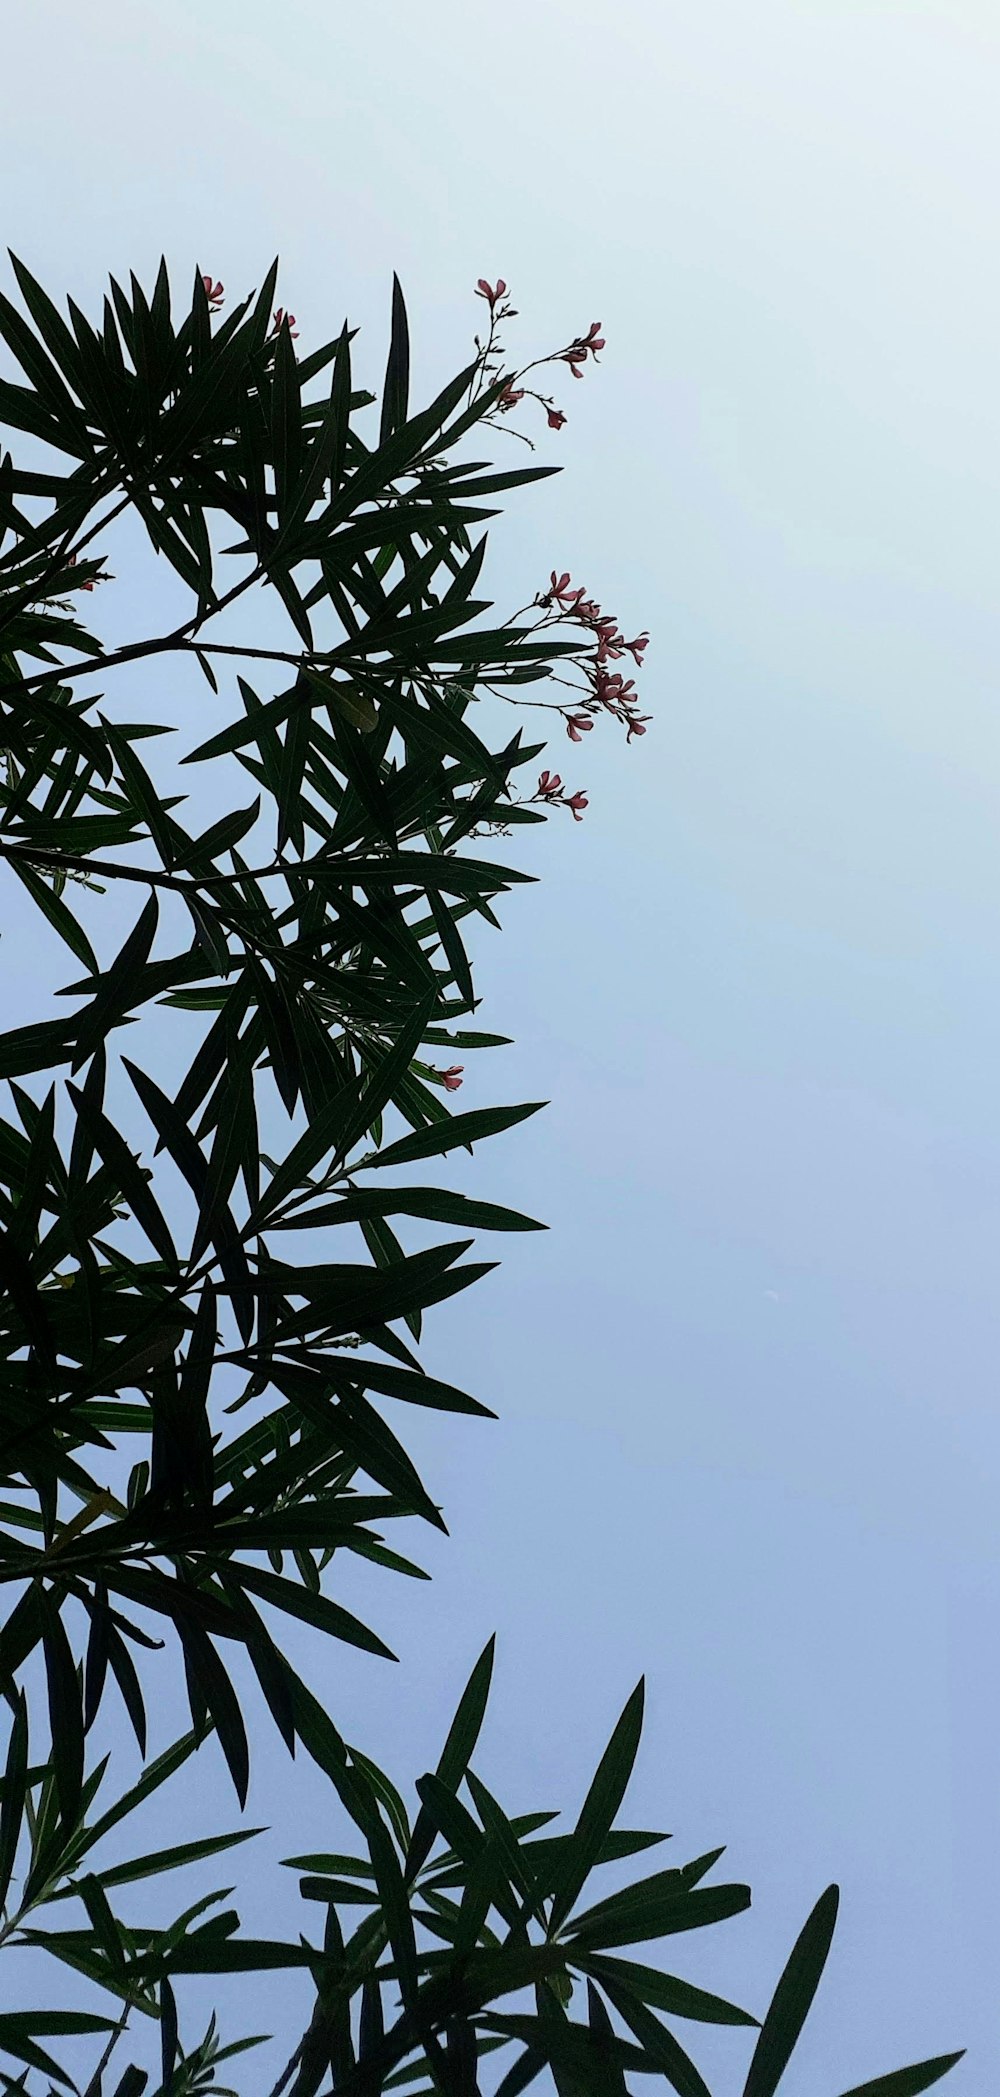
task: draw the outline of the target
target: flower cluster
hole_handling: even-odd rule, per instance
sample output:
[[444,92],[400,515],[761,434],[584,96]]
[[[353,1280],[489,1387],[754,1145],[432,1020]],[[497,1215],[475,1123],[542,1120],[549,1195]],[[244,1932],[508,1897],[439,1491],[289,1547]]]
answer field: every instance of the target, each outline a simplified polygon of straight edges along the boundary
[[[507,378],[486,420],[507,415],[526,398],[536,401],[544,410],[548,427],[556,432],[563,428],[568,417],[552,398],[533,387],[521,383],[529,374],[548,364],[567,363],[574,378],[581,378],[588,359],[605,347],[600,321],[594,321],[585,335],[580,335],[564,347],[532,361],[521,371]],[[517,315],[509,301],[507,281],[500,277],[493,285],[485,278],[479,278],[474,294],[483,299],[489,310],[489,332],[485,342],[475,338],[478,355],[476,374],[471,390],[471,399],[503,379],[504,352],[500,339],[500,325]],[[521,430],[514,433],[531,443]]]
[[588,797],[586,791],[578,790],[571,796],[564,791],[561,775],[545,770],[540,774],[536,794],[529,798],[550,805],[560,805],[568,807],[572,812],[575,820],[580,821],[588,804]]
[[[84,581],[79,586],[83,592],[92,592],[97,583],[113,579],[104,574],[99,574],[92,578]],[[66,557],[67,566],[71,568],[76,567],[78,555],[74,552],[70,552]]]
[[600,605],[581,588],[574,588],[569,574],[552,571],[548,589],[537,596],[534,604],[558,621],[575,623],[587,628],[594,642],[579,664],[587,684],[573,688],[585,694],[581,707],[573,709],[561,708],[570,741],[578,742],[602,710],[626,727],[628,741],[645,734],[650,717],[638,713],[639,699],[634,680],[608,668],[609,663],[629,654],[639,670],[650,640],[646,631],[627,641],[614,616],[604,613]]
[[574,342],[564,350],[558,353],[558,359],[570,364],[573,378],[581,378],[588,355],[592,355],[596,362],[597,352],[606,346],[605,339],[600,335],[601,321],[591,322],[588,334],[584,337],[576,338]]
[[[214,313],[220,310],[224,300],[224,287],[221,281],[215,281],[210,273],[204,273],[201,278],[210,311]],[[291,338],[297,340],[296,317],[280,307],[274,311],[271,333],[272,339],[278,335],[283,325],[287,326]]]

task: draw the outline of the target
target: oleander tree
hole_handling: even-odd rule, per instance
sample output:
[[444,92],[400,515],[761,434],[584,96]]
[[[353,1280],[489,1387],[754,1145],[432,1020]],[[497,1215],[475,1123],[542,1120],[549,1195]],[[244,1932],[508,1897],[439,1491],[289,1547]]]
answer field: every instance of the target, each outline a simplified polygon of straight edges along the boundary
[[[404,1790],[340,1732],[329,1641],[384,1655],[384,1641],[337,1596],[351,1555],[395,1577],[420,1570],[396,1543],[444,1517],[396,1430],[407,1405],[482,1415],[483,1403],[424,1371],[418,1353],[425,1314],[487,1273],[479,1238],[538,1225],[449,1183],[449,1161],[535,1113],[535,1105],[458,1106],[466,1056],[498,1041],[480,1030],[469,943],[522,876],[508,858],[517,828],[588,802],[539,761],[552,728],[578,746],[600,724],[644,734],[634,678],[646,646],[556,570],[529,606],[498,623],[481,589],[487,522],[507,495],[556,470],[509,449],[500,467],[478,456],[510,433],[528,447],[567,420],[545,385],[584,372],[603,345],[599,326],[517,371],[500,340],[514,314],[503,282],[478,284],[487,323],[467,364],[426,407],[410,404],[407,312],[397,283],[381,395],[356,388],[352,331],[303,352],[270,270],[258,294],[226,310],[222,286],[199,271],[179,313],[163,265],[150,291],[112,281],[99,320],[57,306],[17,260],[18,303],[0,294],[0,417],[13,448],[0,450],[0,877],[8,923],[31,912],[68,978],[0,1036],[0,1583],[0,1684],[6,1736],[0,1784],[0,1946],[31,2000],[0,1992],[0,2074],[5,2090],[167,2097],[261,2083],[253,2033],[234,2025],[230,1991],[248,1975],[297,1971],[314,2001],[305,2029],[282,2031],[280,2093],[515,2092],[546,2083],[564,2097],[624,2092],[645,2072],[687,2097],[708,2097],[681,2027],[745,2027],[745,2097],[770,2097],[781,2081],[831,1944],[838,1891],[822,1894],[761,2018],[649,1960],[649,1947],[741,1914],[751,1893],[716,1876],[720,1852],[654,1871],[632,1862],[667,1838],[619,1820],[642,1729],[642,1685],[632,1694],[576,1815],[509,1814],[478,1773],[493,1646],[476,1662],[436,1765]],[[281,1808],[310,1764],[329,1782],[331,1850],[289,1858],[303,1900],[301,1930],[287,1941],[247,1936],[226,1893],[191,1900],[190,1872],[250,1839],[245,1828],[149,1852],[142,1811],[155,1795],[182,1832],[204,1757],[222,1756],[243,1807],[254,1739],[269,1725],[291,1754]],[[114,646],[96,632],[118,556],[158,559],[182,616]],[[163,656],[177,696],[169,721],[134,719],[140,666]],[[946,2073],[956,2053],[866,2082],[867,2097],[911,2097]],[[157,1928],[129,1918],[134,1887],[168,1883]],[[288,1619],[314,1632],[315,1666],[298,1673],[286,1653]],[[209,2028],[194,2025],[186,1994],[195,1975],[217,1991]],[[140,1778],[121,1788],[122,1727],[143,1758]],[[94,1754],[104,1700],[117,1701],[109,1754]],[[174,1723],[147,1742],[147,1701]]]

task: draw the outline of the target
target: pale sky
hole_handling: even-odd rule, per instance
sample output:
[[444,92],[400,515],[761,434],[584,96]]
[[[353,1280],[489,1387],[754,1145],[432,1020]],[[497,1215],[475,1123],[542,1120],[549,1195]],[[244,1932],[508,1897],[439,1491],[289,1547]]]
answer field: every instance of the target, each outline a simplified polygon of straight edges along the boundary
[[[874,0],[505,0],[505,4],[238,0],[9,0],[4,23],[3,234],[49,288],[94,306],[108,270],[150,275],[163,248],[182,283],[198,263],[240,294],[281,254],[283,295],[307,342],[359,323],[358,368],[379,380],[394,267],[408,294],[419,384],[439,382],[466,359],[480,274],[511,283],[526,353],[604,321],[603,369],[562,394],[572,420],[542,453],[570,469],[493,527],[492,587],[506,613],[558,566],[653,638],[643,682],[654,728],[628,752],[609,732],[551,754],[591,801],[584,824],[553,823],[531,854],[545,881],[515,898],[479,969],[489,1017],[518,1047],[469,1082],[469,1098],[552,1098],[548,1115],[476,1156],[476,1188],[547,1219],[551,1234],[505,1248],[503,1273],[435,1316],[430,1358],[502,1415],[494,1428],[421,1420],[410,1430],[453,1532],[432,1554],[434,1587],[358,1586],[402,1668],[344,1662],[330,1706],[347,1733],[409,1777],[433,1759],[448,1707],[490,1629],[501,1632],[501,1668],[487,1772],[511,1807],[574,1802],[639,1671],[648,1672],[651,1717],[636,1785],[636,1820],[672,1828],[687,1855],[727,1841],[732,1875],[751,1879],[755,1914],[686,1947],[678,1969],[759,2009],[810,1905],[831,1877],[843,1885],[843,1921],[789,2097],[825,2097],[911,2059],[968,2044],[948,2091],[979,2097],[1000,2071],[1000,1623],[997,1267],[1000,1256],[1000,713],[997,578],[999,16],[985,4]],[[707,2051],[692,2027],[692,2050],[735,2094],[739,2053]],[[276,1750],[261,1742],[266,1782],[284,1781]]]

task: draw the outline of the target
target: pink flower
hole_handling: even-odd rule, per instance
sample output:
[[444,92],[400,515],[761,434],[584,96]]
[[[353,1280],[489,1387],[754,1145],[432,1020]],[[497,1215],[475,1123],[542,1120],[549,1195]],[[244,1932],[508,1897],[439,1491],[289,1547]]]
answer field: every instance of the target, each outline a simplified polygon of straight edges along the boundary
[[551,573],[549,597],[555,600],[563,610],[573,610],[584,594],[582,589],[572,589],[570,575],[564,572],[558,579],[554,570]]
[[501,410],[506,411],[517,405],[524,398],[524,389],[514,389],[509,382],[499,397],[498,405]]
[[217,311],[221,306],[224,296],[224,288],[221,281],[214,282],[210,274],[204,274],[201,278],[210,310]]
[[633,641],[626,643],[626,651],[632,654],[637,666],[641,668],[644,653],[649,644],[649,634],[644,632]]
[[597,622],[595,628],[598,638],[597,660],[599,664],[604,662],[610,657],[619,657],[624,651],[625,645],[623,636],[619,632],[614,618],[604,618]]
[[562,789],[562,780],[559,774],[551,774],[546,770],[540,774],[538,784],[538,792],[544,799],[553,799],[558,797]]
[[498,278],[495,287],[491,287],[488,281],[484,278],[480,278],[477,283],[476,293],[487,300],[492,309],[503,296],[507,289],[507,285],[505,280]]
[[445,1089],[451,1092],[457,1091],[463,1083],[463,1066],[453,1066],[439,1074]]
[[297,339],[297,331],[295,325],[296,317],[279,307],[274,314],[273,324],[271,332],[272,336],[277,336],[283,325],[287,327],[291,339]]
[[584,791],[578,790],[574,795],[565,797],[565,805],[572,810],[575,822],[582,820],[583,812],[588,806],[588,796]]
[[638,704],[638,695],[635,690],[633,679],[623,680],[621,673],[610,673],[603,669],[599,669],[594,678],[594,696],[598,702],[612,710],[633,707]]
[[601,323],[598,321],[591,324],[588,334],[575,339],[568,349],[560,354],[560,360],[568,363],[575,378],[581,378],[588,354],[596,357],[597,352],[605,346],[605,338],[599,334]]
[[646,722],[650,717],[629,718],[627,725],[627,742],[631,741],[634,736],[643,736],[646,732]]
[[591,715],[583,713],[565,715],[568,736],[572,742],[579,742],[582,738],[582,734],[592,729],[594,724]]
[[558,431],[565,425],[567,418],[563,411],[557,409],[549,408],[547,412],[547,421],[550,428]]
[[[95,580],[102,580],[105,578],[99,577],[98,578],[85,581],[80,584],[81,591],[92,592],[95,586]],[[67,565],[70,567],[75,567],[77,560],[77,556],[75,552],[68,554]]]

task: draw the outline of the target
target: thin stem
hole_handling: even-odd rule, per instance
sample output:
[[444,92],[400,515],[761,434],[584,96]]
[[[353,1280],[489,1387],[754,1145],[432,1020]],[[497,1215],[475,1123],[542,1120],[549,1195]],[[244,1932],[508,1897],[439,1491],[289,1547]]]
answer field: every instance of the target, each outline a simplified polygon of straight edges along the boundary
[[84,2092],[82,2097],[100,2097],[103,2075],[109,2064],[114,2051],[126,2028],[131,2006],[127,2003],[118,2024],[112,2032],[102,2055]]
[[300,2062],[308,2034],[306,2033],[299,2042],[294,2052],[269,2093],[269,2097],[280,2097]]
[[[0,837],[0,856],[12,861],[23,860],[32,865],[39,864],[49,865],[59,870],[77,871],[96,877],[117,878],[171,890],[183,894],[198,894],[201,884],[154,870],[109,863],[77,854],[68,854],[27,843],[20,844]],[[220,875],[219,880],[229,881],[241,877]]]
[[130,644],[108,654],[18,679],[0,687],[0,697],[10,694],[19,695],[88,675],[97,675],[127,663],[171,651],[206,652],[210,647],[212,653],[231,654],[297,663],[302,659],[303,652],[275,651],[196,642],[193,637],[208,620],[227,608],[263,574],[259,566],[213,604],[201,610],[169,634]]

